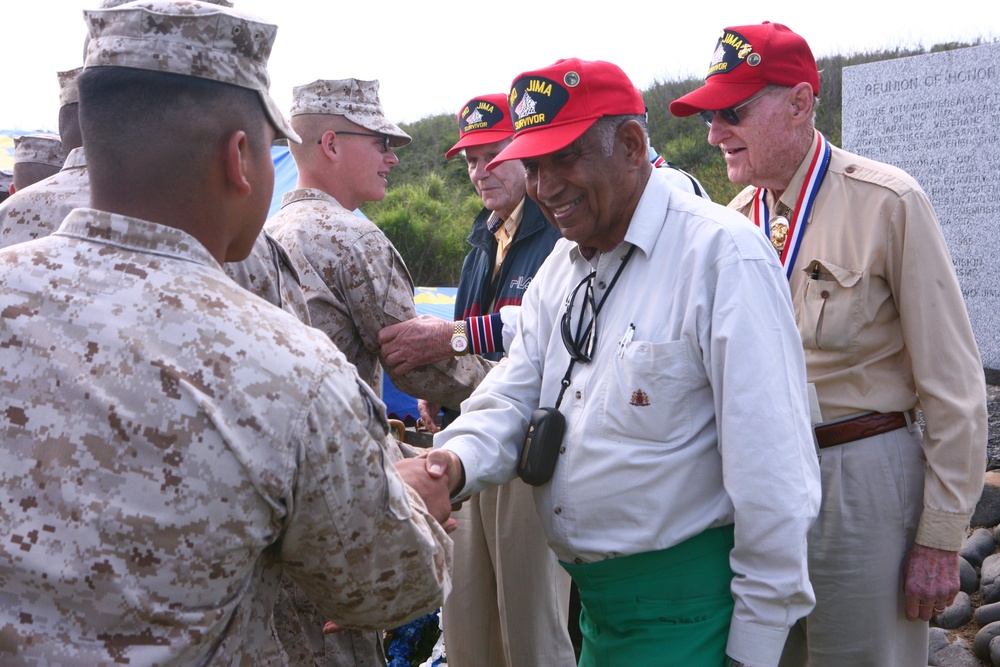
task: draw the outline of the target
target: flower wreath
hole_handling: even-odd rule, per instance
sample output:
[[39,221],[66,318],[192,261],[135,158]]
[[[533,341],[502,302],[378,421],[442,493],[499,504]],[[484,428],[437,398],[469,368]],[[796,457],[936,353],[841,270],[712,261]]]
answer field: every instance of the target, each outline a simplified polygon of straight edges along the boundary
[[439,609],[400,627],[385,632],[384,645],[388,662],[387,667],[438,667],[447,665]]

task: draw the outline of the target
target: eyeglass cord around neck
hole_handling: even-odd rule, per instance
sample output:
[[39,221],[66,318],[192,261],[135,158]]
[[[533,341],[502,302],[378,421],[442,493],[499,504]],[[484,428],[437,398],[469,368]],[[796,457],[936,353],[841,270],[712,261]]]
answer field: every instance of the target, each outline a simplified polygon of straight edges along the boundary
[[[622,273],[626,265],[632,256],[637,246],[632,245],[623,258],[617,270],[600,300],[595,308],[592,320],[590,326],[595,327],[599,313]],[[561,381],[561,389],[554,407],[558,409],[560,405],[567,388],[570,386],[570,381],[572,370],[576,362],[576,358],[571,357],[567,370]],[[589,327],[584,331],[589,334]],[[596,271],[591,275],[596,277]]]

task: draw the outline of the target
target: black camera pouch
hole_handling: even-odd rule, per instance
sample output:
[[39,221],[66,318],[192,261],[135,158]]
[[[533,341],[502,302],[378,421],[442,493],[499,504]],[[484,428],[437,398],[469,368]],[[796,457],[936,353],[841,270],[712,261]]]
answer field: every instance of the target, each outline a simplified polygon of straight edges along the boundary
[[526,483],[533,486],[539,486],[548,482],[552,477],[562,444],[566,424],[564,415],[555,407],[537,408],[532,414],[518,466],[517,474]]

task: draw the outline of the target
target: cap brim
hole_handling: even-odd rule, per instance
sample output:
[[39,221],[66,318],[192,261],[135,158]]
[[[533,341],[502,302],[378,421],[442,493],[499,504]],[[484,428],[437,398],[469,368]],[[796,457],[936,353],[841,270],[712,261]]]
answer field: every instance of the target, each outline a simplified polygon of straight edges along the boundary
[[276,139],[285,138],[297,144],[301,144],[302,140],[292,128],[289,122],[283,115],[274,101],[265,91],[257,90],[258,94],[270,119],[276,130]]
[[445,156],[448,160],[465,148],[495,143],[506,140],[513,135],[512,131],[508,129],[495,130],[493,129],[483,129],[468,133],[464,136],[446,152]]
[[580,137],[597,121],[600,116],[581,119],[560,125],[546,125],[531,129],[522,130],[514,134],[513,141],[496,156],[485,168],[489,171],[505,161],[535,157],[547,154],[565,147]]
[[367,114],[359,114],[345,113],[344,117],[359,126],[376,133],[387,135],[391,138],[389,144],[392,148],[402,147],[411,143],[412,138],[400,128],[396,125],[380,116],[376,116]]
[[714,79],[710,78],[707,83],[700,88],[670,103],[669,108],[672,115],[679,117],[687,117],[705,110],[719,110],[738,104],[764,88],[768,83],[759,81],[751,82],[723,82],[712,84]]

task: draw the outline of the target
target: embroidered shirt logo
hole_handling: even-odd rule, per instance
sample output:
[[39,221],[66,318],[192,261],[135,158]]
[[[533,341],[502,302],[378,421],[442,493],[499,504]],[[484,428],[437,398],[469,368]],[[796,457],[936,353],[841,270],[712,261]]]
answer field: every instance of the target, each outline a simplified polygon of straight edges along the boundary
[[630,401],[630,405],[642,407],[650,406],[649,396],[642,389],[638,389],[634,391],[633,390]]
[[518,276],[510,281],[509,288],[515,291],[525,291],[532,281],[532,276]]

